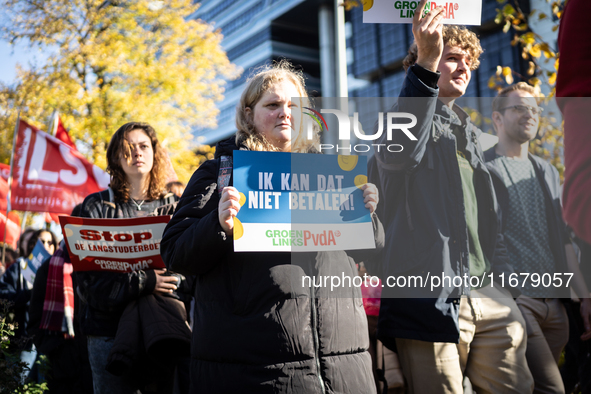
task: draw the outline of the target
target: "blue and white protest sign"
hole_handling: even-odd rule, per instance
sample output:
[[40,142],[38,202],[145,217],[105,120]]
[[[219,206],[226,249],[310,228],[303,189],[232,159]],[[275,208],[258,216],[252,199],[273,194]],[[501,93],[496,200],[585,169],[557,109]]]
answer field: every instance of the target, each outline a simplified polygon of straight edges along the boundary
[[42,242],[38,240],[31,254],[28,259],[24,260],[24,267],[22,267],[22,274],[28,285],[32,288],[36,274],[38,269],[45,260],[51,256],[44,246]]
[[371,216],[363,201],[363,191],[359,188],[367,182],[367,158],[362,156],[347,156],[269,152],[234,151],[233,185],[241,194],[241,208],[234,222],[234,251],[313,251],[366,249],[375,248]]

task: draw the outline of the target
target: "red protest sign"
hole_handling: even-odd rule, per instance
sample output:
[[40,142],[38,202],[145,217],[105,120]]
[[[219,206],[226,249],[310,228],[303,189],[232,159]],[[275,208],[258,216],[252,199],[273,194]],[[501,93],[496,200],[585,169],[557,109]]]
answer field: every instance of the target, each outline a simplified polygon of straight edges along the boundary
[[109,178],[107,174],[96,166],[88,162],[79,152],[55,138],[20,120],[15,148],[11,206],[12,210],[47,212],[64,213],[69,214],[75,205],[82,202],[87,195],[104,189],[108,186]]
[[123,219],[95,219],[64,216],[59,216],[60,223],[64,237],[71,259],[75,271],[103,271],[126,272],[156,268],[164,268],[165,266],[160,255],[160,244],[165,227],[171,216],[159,216]]

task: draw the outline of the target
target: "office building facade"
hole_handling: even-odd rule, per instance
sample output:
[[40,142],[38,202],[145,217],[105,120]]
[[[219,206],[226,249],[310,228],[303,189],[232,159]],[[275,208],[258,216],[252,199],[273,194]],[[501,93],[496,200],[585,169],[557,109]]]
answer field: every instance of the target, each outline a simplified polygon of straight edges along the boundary
[[[237,80],[227,82],[224,100],[219,105],[218,128],[197,130],[195,134],[199,143],[212,144],[234,133],[235,108],[248,76],[258,67],[281,58],[287,58],[303,70],[307,78],[307,87],[313,96],[327,96],[323,89],[333,92],[334,72],[327,71],[326,62],[334,62],[334,39],[335,1],[326,2],[318,0],[209,0],[203,2],[193,17],[212,23],[224,36],[222,45],[231,61],[244,69],[242,74]],[[349,97],[397,97],[404,77],[402,62],[413,39],[411,25],[397,24],[363,24],[362,7],[355,7],[346,12],[346,31],[348,90]],[[503,33],[500,26],[495,24],[496,8],[500,7],[496,0],[483,0],[482,25],[471,28],[479,35],[484,51],[479,69],[473,73],[466,95],[472,97],[489,97],[495,94],[488,86],[489,79],[496,71],[498,65],[508,66],[523,76],[528,65],[521,59],[519,48],[509,45],[513,35]],[[522,1],[523,12],[529,12],[529,1]]]

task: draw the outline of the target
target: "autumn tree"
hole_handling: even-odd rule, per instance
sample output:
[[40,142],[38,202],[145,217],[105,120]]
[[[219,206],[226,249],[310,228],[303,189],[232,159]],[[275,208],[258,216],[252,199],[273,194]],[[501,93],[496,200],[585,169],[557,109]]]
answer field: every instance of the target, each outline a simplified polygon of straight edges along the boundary
[[[491,76],[489,82],[489,87],[494,90],[499,90],[507,84],[511,84],[516,80],[524,80],[539,89],[541,97],[545,96],[545,103],[551,102],[555,95],[555,87],[557,72],[559,65],[559,51],[549,42],[547,37],[543,37],[531,29],[531,22],[549,20],[553,25],[551,29],[554,33],[558,30],[561,17],[566,0],[547,0],[550,12],[546,13],[536,9],[527,14],[523,11],[518,0],[497,0],[499,6],[495,22],[502,25],[505,33],[512,35],[511,45],[519,47],[521,57],[529,65],[524,75],[518,73],[507,66],[499,65],[496,74]],[[564,169],[562,149],[563,145],[563,128],[556,122],[559,117],[557,113],[548,113],[540,119],[540,138],[531,142],[531,147],[535,154],[551,161],[558,169],[562,177]],[[549,91],[546,95],[542,94],[542,90]]]
[[159,138],[170,154],[180,179],[186,182],[200,160],[193,152],[191,130],[202,127],[215,127],[217,110],[214,104],[222,98],[224,81],[237,76],[237,69],[229,61],[220,44],[222,37],[210,24],[190,18],[198,6],[191,0],[152,1],[146,0],[1,0],[0,7],[7,13],[0,26],[0,33],[3,39],[26,45],[33,50],[40,48],[49,55],[44,62],[26,68],[18,67],[16,81],[9,85],[0,85],[0,127],[2,134],[0,161],[6,162],[12,142],[6,136],[12,136],[17,111],[38,126],[43,126],[53,111],[57,109],[73,138],[84,143],[79,149],[104,169],[106,164],[105,152],[110,137],[119,126],[130,121],[146,121],[157,130]]

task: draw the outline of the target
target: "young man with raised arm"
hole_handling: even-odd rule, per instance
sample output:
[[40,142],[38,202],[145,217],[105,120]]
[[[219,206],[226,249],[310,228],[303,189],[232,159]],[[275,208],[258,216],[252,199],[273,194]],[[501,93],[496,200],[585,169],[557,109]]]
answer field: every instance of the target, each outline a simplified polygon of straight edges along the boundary
[[[473,71],[478,67],[482,49],[476,35],[462,27],[442,25],[443,7],[437,7],[421,18],[426,0],[421,0],[413,20],[413,32],[415,40],[404,63],[407,73],[397,104],[390,112],[406,112],[416,115],[417,123],[411,130],[417,140],[411,141],[401,133],[393,133],[391,142],[384,136],[377,142],[400,143],[404,148],[402,152],[377,151],[369,166],[370,178],[380,189],[383,203],[378,212],[386,230],[386,245],[380,264],[385,286],[383,290],[377,337],[388,347],[397,349],[404,375],[411,393],[462,393],[465,374],[478,393],[529,393],[534,386],[525,358],[526,345],[525,324],[513,297],[519,294],[518,288],[500,288],[500,274],[509,275],[512,271],[507,261],[505,248],[500,230],[498,209],[490,175],[477,139],[481,132],[470,122],[470,118],[454,101],[465,93]],[[420,276],[434,289],[428,294],[417,286],[395,287],[390,278]],[[432,277],[464,278],[458,286],[458,281],[435,282]]]

